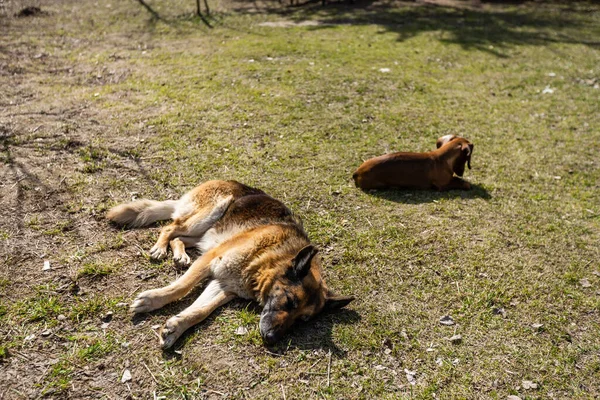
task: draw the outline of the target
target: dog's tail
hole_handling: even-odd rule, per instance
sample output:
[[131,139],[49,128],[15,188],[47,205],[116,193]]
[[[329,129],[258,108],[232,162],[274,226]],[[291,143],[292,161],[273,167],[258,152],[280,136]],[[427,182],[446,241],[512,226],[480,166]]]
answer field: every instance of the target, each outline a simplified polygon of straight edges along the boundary
[[142,199],[129,203],[123,204],[116,206],[109,210],[106,216],[109,220],[117,224],[132,227],[141,227],[149,225],[157,221],[162,220],[170,219],[175,209],[178,202],[177,200],[156,201],[146,199]]

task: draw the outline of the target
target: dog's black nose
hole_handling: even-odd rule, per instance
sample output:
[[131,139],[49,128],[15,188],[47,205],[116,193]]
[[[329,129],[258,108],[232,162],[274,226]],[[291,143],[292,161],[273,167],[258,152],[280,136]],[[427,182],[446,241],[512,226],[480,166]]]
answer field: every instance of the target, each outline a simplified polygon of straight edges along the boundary
[[266,344],[270,345],[274,344],[277,340],[278,338],[275,332],[274,331],[270,331],[263,335],[263,339]]

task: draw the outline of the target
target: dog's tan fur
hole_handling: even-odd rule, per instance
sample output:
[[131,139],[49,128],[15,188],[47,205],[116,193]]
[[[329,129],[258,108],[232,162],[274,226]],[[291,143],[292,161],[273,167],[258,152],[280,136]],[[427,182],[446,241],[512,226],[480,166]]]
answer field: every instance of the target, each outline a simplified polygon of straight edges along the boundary
[[181,298],[202,280],[210,278],[210,282],[197,300],[185,310],[167,321],[161,332],[160,341],[163,348],[171,347],[184,331],[203,320],[218,307],[237,297],[256,300],[264,307],[261,315],[260,328],[264,341],[271,344],[281,337],[297,319],[307,319],[327,308],[343,307],[354,298],[335,296],[329,291],[322,276],[321,263],[300,222],[282,203],[261,191],[233,181],[210,181],[202,184],[186,194],[180,200],[162,202],[143,200],[117,206],[108,212],[107,218],[120,225],[141,226],[172,216],[173,222],[162,229],[157,242],[150,252],[153,257],[160,258],[166,256],[169,243],[176,261],[184,263],[190,262],[185,247],[197,246],[203,253],[178,280],[163,288],[145,291],[138,296],[130,307],[134,313],[149,312]]
[[403,152],[388,154],[373,158],[366,161],[354,172],[353,176],[356,186],[364,190],[374,189],[399,188],[428,189],[433,188],[440,190],[459,189],[469,190],[472,186],[461,178],[464,172],[465,162],[471,169],[470,162],[473,149],[473,145],[466,139],[452,135],[448,135],[437,139],[437,149],[431,152],[419,153],[409,153]]

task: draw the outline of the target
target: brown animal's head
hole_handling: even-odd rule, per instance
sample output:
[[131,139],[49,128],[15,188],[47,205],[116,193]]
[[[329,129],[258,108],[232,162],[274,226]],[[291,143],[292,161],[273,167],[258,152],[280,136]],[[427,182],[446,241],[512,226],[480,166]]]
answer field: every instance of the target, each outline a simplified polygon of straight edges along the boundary
[[438,148],[438,149],[447,143],[459,137],[455,136],[457,135],[453,135],[449,134],[451,135],[446,135],[439,138],[438,139],[436,142],[436,148]]
[[279,340],[283,335],[293,324],[298,319],[306,321],[325,309],[335,309],[343,307],[352,301],[355,297],[345,296],[337,296],[329,291],[321,277],[321,270],[319,257],[315,257],[318,250],[310,244],[300,250],[290,262],[284,274],[276,278],[266,299],[260,319],[260,331],[264,341],[268,344],[272,344]]
[[464,173],[466,163],[469,169],[471,169],[471,156],[473,151],[474,145],[464,138],[453,135],[448,135],[441,137],[437,140],[436,145],[438,149],[444,146],[449,146],[452,152],[456,151],[459,154],[454,158],[452,167],[455,174],[462,177]]

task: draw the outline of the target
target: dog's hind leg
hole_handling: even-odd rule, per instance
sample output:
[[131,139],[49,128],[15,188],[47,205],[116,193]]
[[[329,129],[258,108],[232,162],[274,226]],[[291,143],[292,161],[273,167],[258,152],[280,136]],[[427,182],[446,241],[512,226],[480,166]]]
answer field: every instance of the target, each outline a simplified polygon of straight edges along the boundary
[[164,349],[171,348],[176,341],[186,330],[207,318],[214,310],[230,301],[236,297],[236,295],[225,291],[218,280],[214,279],[208,285],[199,297],[193,304],[177,315],[170,318],[166,323],[162,329],[159,338],[161,347]]
[[[213,204],[211,204],[197,211],[189,212],[184,215],[175,218],[173,222],[162,229],[156,243],[150,251],[150,255],[156,259],[162,259],[166,257],[168,244],[174,238],[180,236],[195,236],[200,237],[221,218],[234,199],[231,195],[220,199]],[[182,204],[182,209],[190,206],[186,204]],[[176,210],[175,214],[178,214],[178,210]]]
[[188,247],[193,247],[197,245],[201,238],[197,237],[181,236],[170,241],[170,246],[172,250],[173,254],[173,258],[176,263],[182,265],[190,265],[191,261],[190,257],[188,256],[185,249]]
[[139,294],[130,306],[130,310],[134,313],[139,313],[152,311],[160,308],[167,304],[177,300],[183,297],[200,281],[210,276],[211,272],[211,264],[218,253],[214,251],[209,251],[198,258],[182,276],[172,283],[162,288],[149,290]]

